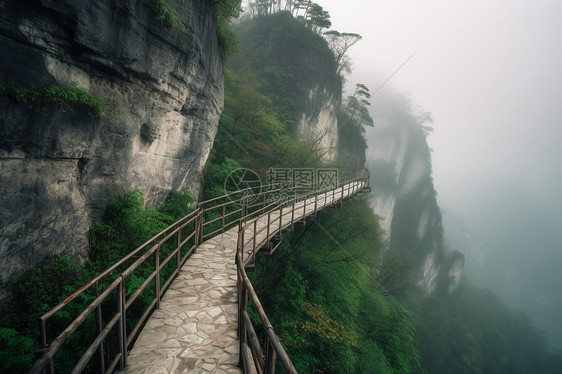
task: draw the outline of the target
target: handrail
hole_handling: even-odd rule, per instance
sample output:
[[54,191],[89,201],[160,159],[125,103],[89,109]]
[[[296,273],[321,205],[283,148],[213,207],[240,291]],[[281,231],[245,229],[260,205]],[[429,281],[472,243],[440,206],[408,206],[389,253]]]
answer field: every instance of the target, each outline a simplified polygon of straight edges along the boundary
[[[283,368],[286,373],[297,373],[292,361],[277,337],[257,294],[244,268],[255,258],[258,250],[274,236],[290,225],[294,226],[295,214],[300,217],[302,212],[302,220],[306,219],[307,215],[317,214],[318,210],[333,204],[339,203],[363,189],[369,187],[369,175],[367,170],[367,175],[353,180],[344,182],[334,189],[328,189],[295,195],[291,199],[291,205],[281,201],[273,208],[248,222],[240,221],[238,233],[236,259],[238,278],[237,288],[238,292],[240,353],[244,370],[249,373],[253,367],[259,373],[273,373],[275,369],[275,363],[278,358]],[[259,317],[264,331],[264,347],[261,345],[247,311],[249,298],[252,300],[253,308]],[[245,248],[251,246],[252,252],[244,257]],[[290,223],[284,223],[283,217],[290,214]],[[265,237],[257,244],[259,235],[266,231]],[[259,220],[264,221],[263,227],[257,230]],[[245,232],[251,230],[250,238],[246,241]],[[278,218],[272,219],[272,212],[278,212]],[[307,213],[307,205],[313,205],[312,209]],[[290,212],[283,212],[283,208],[289,208]],[[271,230],[274,226],[278,227]]]
[[[190,255],[204,239],[236,225],[240,227],[236,258],[239,280],[239,293],[246,302],[238,305],[247,306],[248,294],[255,306],[260,309],[258,313],[266,329],[265,368],[273,369],[277,356],[287,372],[296,372],[289,358],[275,334],[244,269],[250,259],[256,256],[256,238],[264,230],[254,230],[253,251],[244,262],[244,233],[248,227],[256,227],[259,218],[268,217],[266,240],[270,239],[271,212],[281,209],[278,232],[283,229],[283,209],[292,205],[290,226],[294,225],[295,209],[304,200],[302,219],[306,219],[307,200],[315,197],[313,213],[317,212],[318,196],[324,194],[324,200],[328,199],[328,190],[301,192],[302,186],[285,188],[270,184],[269,189],[255,193],[256,186],[240,190],[199,203],[196,209],[157,234],[88,282],[39,318],[40,342],[41,347],[38,351],[38,358],[27,373],[54,373],[53,361],[58,350],[79,327],[94,313],[96,335],[90,346],[81,357],[72,372],[80,374],[95,355],[98,373],[111,373],[126,366],[128,352],[142,326],[154,309],[159,307],[161,297]],[[70,302],[86,294],[93,286],[95,290],[96,297],[63,331],[48,343],[47,322],[58,312],[64,309]],[[128,311],[141,294],[152,285],[154,295],[134,326],[130,327],[127,322]],[[126,283],[138,268],[146,262],[153,257],[153,270],[136,290],[127,293]],[[249,320],[246,309],[240,308],[239,320],[244,328],[238,331],[245,343],[248,332],[254,329],[243,323],[245,316]],[[332,191],[332,204],[336,197],[334,190],[340,189],[341,199],[349,195],[352,182],[348,183],[344,194],[344,184]],[[167,277],[162,270],[175,259],[175,268]],[[112,332],[116,335],[109,343],[114,347],[103,347]],[[285,194],[289,196],[286,200],[278,200],[275,194]],[[259,355],[262,349],[255,347],[255,338],[252,350]],[[368,187],[368,169],[367,175],[360,178]],[[167,253],[161,249],[167,247],[174,248]],[[116,302],[111,306],[106,304],[112,299]],[[161,254],[166,257],[161,261]],[[103,324],[104,317],[107,321]]]
[[[67,340],[74,331],[83,324],[90,313],[95,310],[97,335],[95,342],[98,355],[98,362],[99,372],[113,372],[117,367],[121,368],[126,365],[126,358],[128,349],[136,334],[151,312],[153,307],[159,304],[161,295],[170,283],[166,281],[164,287],[160,287],[160,280],[161,272],[167,262],[176,256],[176,266],[168,279],[174,278],[183,264],[195,249],[198,243],[197,237],[192,231],[184,238],[182,231],[192,225],[195,229],[199,226],[198,222],[201,218],[200,210],[195,210],[171,225],[150,239],[81,287],[60,303],[39,318],[40,340],[41,347],[39,351],[40,356],[28,373],[54,373],[53,359],[57,351]],[[93,301],[84,310],[66,329],[47,344],[47,321],[54,315],[65,307],[73,300],[84,294],[94,286],[97,294],[99,286],[104,282],[113,282]],[[154,280],[154,297],[133,329],[131,334],[127,338],[127,311],[140,294],[148,288]],[[154,257],[154,270],[134,293],[127,299],[124,285],[127,278],[151,257]],[[106,338],[112,327],[116,327],[117,341],[117,348],[113,357],[109,357],[111,363],[106,370],[105,363],[103,339],[98,340],[102,335]],[[115,290],[116,308],[107,308],[112,315],[105,328],[102,328],[102,304]],[[163,266],[159,265],[161,247],[170,242],[174,235],[177,239],[175,249],[171,251]],[[113,272],[124,266],[133,258],[137,258],[127,269],[123,270],[111,281]],[[84,369],[86,363],[81,359],[78,364],[79,372]],[[181,250],[191,240],[192,244],[182,256]],[[83,357],[87,355],[91,356],[91,349],[87,350]]]

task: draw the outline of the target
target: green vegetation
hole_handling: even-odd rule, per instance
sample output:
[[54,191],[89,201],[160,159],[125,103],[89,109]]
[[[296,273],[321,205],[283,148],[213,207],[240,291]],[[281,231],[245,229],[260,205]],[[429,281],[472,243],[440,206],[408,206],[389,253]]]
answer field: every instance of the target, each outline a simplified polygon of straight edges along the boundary
[[[167,0],[143,0],[151,9],[154,13],[157,20],[163,22],[167,26],[171,28],[177,28],[180,24],[180,19],[178,14],[176,10],[169,4]],[[118,8],[123,0],[111,0],[112,5]]]
[[[290,14],[283,12],[267,18],[259,18],[237,26],[236,30],[245,52],[232,57],[229,67],[225,67],[225,106],[220,122],[213,149],[206,167],[204,187],[205,199],[225,190],[210,192],[215,187],[219,189],[224,180],[220,181],[216,177],[226,166],[235,169],[241,165],[252,169],[264,176],[268,167],[287,167],[320,166],[322,157],[328,150],[320,149],[319,139],[297,136],[298,128],[302,115],[304,98],[308,93],[298,88],[312,76],[320,75],[330,77],[333,81],[326,83],[336,92],[341,89],[341,83],[335,72],[336,68],[333,56],[323,39],[292,18]],[[296,61],[292,56],[311,52],[320,63],[314,66],[304,59]]]
[[[244,84],[242,79],[236,76],[230,68],[225,69],[225,107],[219,123],[219,129],[216,136],[214,146],[206,167],[204,187],[205,199],[218,196],[224,194],[223,184],[229,173],[242,165],[255,171],[264,177],[268,167],[286,167],[319,166],[321,157],[313,139],[299,139],[295,137],[294,123],[298,112],[294,103],[289,99],[285,100],[283,104],[277,104],[285,108],[292,108],[293,112],[284,111],[274,104],[271,98]],[[268,88],[269,93],[275,89]]]
[[310,0],[254,0],[247,3],[247,10],[251,17],[256,17],[269,16],[280,13],[285,13],[290,15],[304,25],[308,29],[321,36],[326,40],[334,56],[337,67],[336,73],[344,80],[344,74],[351,74],[351,60],[347,54],[348,50],[359,41],[363,38],[361,35],[355,33],[341,32],[334,30],[324,31],[331,27],[330,14],[320,5]]
[[66,110],[83,106],[88,108],[90,115],[94,118],[101,121],[112,121],[115,117],[115,111],[106,99],[99,95],[93,94],[74,83],[67,86],[51,85],[35,89],[26,89],[24,88],[0,86],[1,90],[10,97],[23,105],[38,109],[42,107],[47,103],[54,103],[60,105]]
[[174,28],[178,27],[180,22],[179,17],[175,9],[169,5],[169,3],[165,0],[144,0],[145,3],[149,5],[154,12],[157,20],[161,21],[170,27]]
[[[308,82],[319,84],[318,89],[326,88],[335,93],[341,92],[341,79],[337,73],[337,64],[333,53],[329,48],[327,41],[320,35],[313,33],[305,25],[294,19],[289,12],[280,12],[266,17],[262,16],[251,19],[238,25],[235,30],[243,47],[243,52],[233,58],[232,67],[237,74],[244,82],[270,98],[274,105],[286,105],[285,100],[292,100],[298,108],[286,107],[290,112],[296,110],[302,112],[305,95],[302,91],[306,88],[306,96],[311,88],[306,86]],[[282,107],[278,107],[278,113],[283,114]]]
[[[38,317],[60,302],[87,280],[89,272],[80,268],[77,264],[73,263],[68,255],[54,255],[45,266],[29,272],[20,281],[10,287],[14,298],[8,302],[4,301],[0,302],[0,312],[2,316],[0,327],[0,351],[4,357],[1,361],[0,371],[6,373],[23,372],[30,367],[35,356],[35,351],[39,348],[38,341],[39,336]],[[72,303],[71,308],[55,315],[55,323],[58,328],[65,322],[70,322],[70,312],[74,317],[79,312],[78,308],[94,298],[86,298],[76,303]],[[64,360],[73,358],[73,352],[64,346],[60,355]],[[82,331],[78,338],[86,338],[92,335]],[[70,344],[79,344],[79,339],[72,337]],[[94,328],[90,320],[88,327]]]
[[230,19],[239,17],[239,16],[242,11],[241,4],[241,0],[218,0],[215,4],[215,15],[217,23],[217,29],[219,37],[221,41],[223,57],[225,59],[232,54],[238,51],[239,45],[230,25]]
[[256,271],[249,274],[270,319],[299,373],[411,373],[420,368],[420,357],[414,344],[416,320],[411,314],[384,298],[374,280],[376,257],[383,245],[378,220],[364,199],[357,198],[344,208],[322,212],[304,227],[297,226],[294,233],[286,233],[284,241],[272,257],[260,256],[256,264]]
[[[122,199],[114,199],[108,203],[103,222],[93,224],[90,235],[91,243],[91,260],[83,266],[74,262],[68,255],[55,255],[46,261],[44,266],[23,275],[20,281],[7,286],[13,297],[0,301],[0,372],[5,373],[23,372],[31,366],[38,345],[39,331],[37,322],[38,318],[99,273],[103,271],[141,244],[176,220],[184,216],[192,210],[195,199],[188,190],[172,191],[161,210],[143,209],[144,202],[141,191],[135,190],[124,195]],[[94,319],[90,316],[83,325],[57,353],[55,364],[56,372],[66,373],[71,371],[70,363],[74,363],[92,340],[95,333]],[[95,294],[89,293],[73,301],[64,309],[56,313],[48,328],[50,332],[61,331],[95,298]],[[127,295],[134,293],[152,270],[152,264],[145,264],[136,270],[125,285]],[[130,314],[129,320],[131,324],[140,316],[140,312],[150,301],[153,296],[153,287],[149,287],[135,304]],[[161,259],[168,255],[171,249],[164,244],[161,248]],[[163,270],[162,278],[167,277],[174,270],[166,266]],[[107,285],[101,284],[102,289]]]

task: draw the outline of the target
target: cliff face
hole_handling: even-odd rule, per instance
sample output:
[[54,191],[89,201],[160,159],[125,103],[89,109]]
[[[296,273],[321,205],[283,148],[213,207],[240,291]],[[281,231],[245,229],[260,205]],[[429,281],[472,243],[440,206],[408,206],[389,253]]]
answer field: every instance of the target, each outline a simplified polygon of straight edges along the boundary
[[305,105],[299,125],[299,132],[304,135],[312,137],[314,140],[319,139],[319,145],[325,155],[324,158],[327,161],[333,160],[336,156],[336,150],[338,142],[337,121],[337,109],[341,98],[333,91],[324,87],[316,86],[309,90]]
[[12,274],[36,265],[50,254],[65,252],[82,259],[88,256],[88,230],[92,221],[99,219],[108,200],[136,188],[143,190],[147,206],[160,205],[171,191],[186,187],[197,193],[202,170],[211,148],[223,103],[222,61],[211,0],[168,1],[181,17],[178,27],[171,27],[158,20],[155,10],[144,0],[93,1],[77,0],[10,1],[0,3],[0,86],[36,89],[53,84],[64,86],[73,83],[108,99],[118,114],[113,122],[94,120],[85,108],[68,109],[61,105],[45,103],[31,109],[0,93],[0,283]]
[[381,218],[381,227],[385,229],[391,250],[399,252],[406,258],[412,269],[415,281],[428,294],[436,292],[452,292],[459,284],[464,263],[464,256],[458,252],[447,252],[444,247],[442,221],[431,174],[431,160],[430,151],[426,141],[428,114],[415,114],[406,99],[396,97],[378,98],[375,110],[375,129],[368,132],[369,142],[368,166],[371,172],[373,191],[372,207]]
[[233,64],[236,71],[243,73],[250,63],[251,70],[258,72],[261,87],[259,91],[270,96],[273,91],[276,104],[283,106],[282,112],[293,112],[296,105],[298,113],[294,126],[299,135],[312,138],[319,146],[325,155],[325,160],[332,160],[336,155],[336,148],[338,140],[337,119],[337,109],[341,100],[341,78],[336,74],[337,66],[333,54],[324,39],[307,28],[299,21],[293,18],[289,12],[280,12],[267,16],[257,17],[238,27],[236,31],[242,45],[241,57],[234,59]]

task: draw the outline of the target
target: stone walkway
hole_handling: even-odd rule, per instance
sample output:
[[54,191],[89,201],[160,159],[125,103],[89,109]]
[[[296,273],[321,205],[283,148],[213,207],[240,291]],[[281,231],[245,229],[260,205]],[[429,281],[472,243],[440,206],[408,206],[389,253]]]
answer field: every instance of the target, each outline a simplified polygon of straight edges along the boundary
[[160,308],[155,311],[142,331],[127,359],[128,366],[121,372],[131,374],[236,373],[243,372],[238,366],[239,358],[239,341],[237,335],[237,300],[236,287],[237,273],[234,261],[238,228],[234,228],[203,243],[184,265],[181,272],[171,285],[160,303]]
[[[160,308],[156,309],[141,332],[127,358],[127,367],[121,372],[127,374],[178,374],[221,373],[243,373],[239,366],[239,340],[237,334],[238,303],[236,290],[237,282],[237,271],[235,261],[238,226],[202,243],[186,262],[160,302]],[[357,182],[350,184],[353,188],[339,195],[328,192],[295,204],[294,213],[292,207],[285,207],[282,212],[278,210],[270,212],[270,239],[277,232],[302,219],[327,206],[353,194],[364,187],[366,182]],[[267,230],[260,231],[263,227],[267,227],[268,221],[267,215],[258,220],[255,226],[251,223],[245,233],[245,257],[252,253],[254,227],[259,233],[256,239],[256,250],[268,241]],[[282,213],[282,223],[278,218]]]

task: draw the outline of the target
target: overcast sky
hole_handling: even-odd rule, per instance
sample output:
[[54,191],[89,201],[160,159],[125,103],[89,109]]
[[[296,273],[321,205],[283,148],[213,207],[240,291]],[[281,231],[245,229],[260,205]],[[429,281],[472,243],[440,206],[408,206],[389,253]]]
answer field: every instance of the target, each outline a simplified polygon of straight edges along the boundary
[[562,2],[554,0],[522,1],[438,0],[320,0],[320,4],[330,12],[334,29],[359,33],[365,38],[351,50],[355,70],[349,82],[363,81],[373,90],[414,52],[415,56],[390,82],[387,88],[409,93],[413,103],[433,113],[435,131],[429,142],[435,151],[433,155],[435,181],[440,198],[446,205],[459,200],[471,200],[476,190],[495,181],[525,183],[533,191],[556,195],[561,189],[562,169],[556,146],[562,134],[561,118],[562,92],[562,28],[559,24],[562,13]]
[[[357,82],[366,83],[373,91],[411,55],[416,54],[389,83],[384,89],[407,93],[414,105],[433,114],[434,132],[428,140],[433,151],[433,172],[439,204],[466,219],[469,227],[483,235],[495,236],[494,243],[487,243],[487,251],[495,251],[496,262],[489,261],[496,269],[503,264],[517,280],[525,279],[526,291],[511,290],[512,295],[521,294],[518,306],[534,295],[538,301],[554,305],[559,316],[562,312],[562,183],[562,158],[559,145],[562,137],[562,1],[556,0],[454,0],[317,0],[331,15],[334,30],[360,33],[364,37],[350,52],[354,62],[354,71],[348,82],[353,85]],[[560,340],[562,345],[562,328],[557,317]]]

